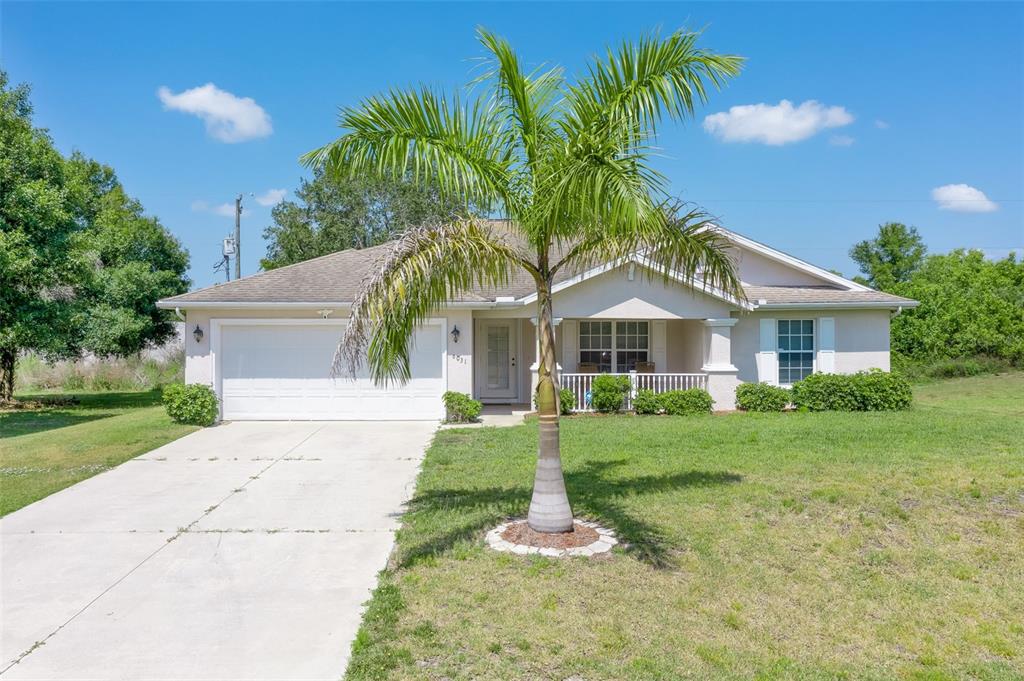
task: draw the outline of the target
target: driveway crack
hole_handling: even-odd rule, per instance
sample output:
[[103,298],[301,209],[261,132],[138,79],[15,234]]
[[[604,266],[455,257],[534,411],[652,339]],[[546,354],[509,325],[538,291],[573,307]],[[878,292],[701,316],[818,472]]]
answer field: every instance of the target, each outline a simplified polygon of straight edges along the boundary
[[194,520],[185,527],[180,527],[166,542],[144,558],[127,572],[107,587],[69,618],[40,640],[36,642],[11,662],[0,670],[0,676],[18,664],[26,657],[43,646],[52,638],[91,607],[95,603],[139,569],[182,535],[189,532],[193,527],[226,501],[236,494],[244,491],[245,487],[265,473],[277,463],[285,458],[322,430],[325,425],[320,425],[300,441],[279,456],[275,458],[255,475],[250,477],[239,487],[234,489],[226,496],[218,502],[208,507]]

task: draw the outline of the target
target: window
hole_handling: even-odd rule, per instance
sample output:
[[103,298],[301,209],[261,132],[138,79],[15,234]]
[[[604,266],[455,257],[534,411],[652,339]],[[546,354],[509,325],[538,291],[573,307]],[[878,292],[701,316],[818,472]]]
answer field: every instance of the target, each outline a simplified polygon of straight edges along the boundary
[[648,322],[622,321],[616,323],[616,372],[626,372],[634,370],[638,361],[645,363],[648,359]]
[[598,373],[607,373],[612,371],[612,353],[613,349],[612,322],[588,321],[580,321],[579,334],[580,363],[591,363],[596,365]]
[[789,385],[806,377],[814,372],[814,320],[777,320],[777,329],[779,384]]
[[599,373],[608,373],[613,372],[624,373],[635,369],[636,363],[648,361],[649,347],[649,321],[581,321],[579,327],[579,362],[595,364]]

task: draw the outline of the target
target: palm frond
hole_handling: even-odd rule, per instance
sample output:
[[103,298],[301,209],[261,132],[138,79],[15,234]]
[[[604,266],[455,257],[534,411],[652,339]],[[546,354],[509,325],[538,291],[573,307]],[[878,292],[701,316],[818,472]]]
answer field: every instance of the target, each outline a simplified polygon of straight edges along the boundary
[[564,82],[562,68],[556,67],[545,71],[539,68],[526,75],[522,68],[518,56],[506,40],[482,27],[478,27],[477,32],[479,41],[492,54],[492,66],[477,81],[493,81],[497,101],[510,115],[517,127],[526,163],[535,164],[545,145],[546,140],[554,133],[553,121],[557,111],[556,101],[561,95],[561,89]]
[[392,90],[388,95],[368,98],[360,106],[341,109],[338,125],[347,132],[332,142],[303,156],[301,160],[307,165],[350,177],[364,174],[399,177],[410,175],[417,181],[434,181],[445,197],[485,207],[508,203],[513,155],[507,144],[505,124],[494,108],[479,100],[467,105],[456,96],[450,99],[425,87],[416,90]]
[[679,204],[660,206],[657,217],[643,223],[640,228],[629,231],[599,231],[578,242],[553,269],[557,271],[564,268],[581,271],[602,263],[619,261],[639,254],[651,268],[651,272],[664,278],[679,277],[696,288],[707,290],[715,289],[739,301],[746,299],[731,253],[731,244],[723,237],[707,214],[697,209],[682,210]]
[[483,222],[470,218],[445,223],[412,228],[391,244],[370,275],[364,280],[351,308],[349,322],[333,361],[332,375],[354,375],[367,360],[371,377],[378,383],[401,383],[410,379],[409,348],[415,329],[446,302],[454,300],[471,287],[498,288],[506,286],[514,269],[525,265],[522,257],[513,246],[491,232]]
[[619,126],[622,121],[627,122],[626,131],[641,131],[647,128],[653,129],[664,116],[677,121],[693,115],[696,105],[707,101],[709,88],[720,89],[728,78],[738,75],[744,60],[739,56],[717,54],[696,45],[701,33],[678,30],[663,40],[655,32],[634,43],[624,42],[616,49],[609,48],[605,56],[596,60],[590,65],[588,75],[570,90],[567,104],[572,113],[567,122],[570,128],[578,130],[597,125]]

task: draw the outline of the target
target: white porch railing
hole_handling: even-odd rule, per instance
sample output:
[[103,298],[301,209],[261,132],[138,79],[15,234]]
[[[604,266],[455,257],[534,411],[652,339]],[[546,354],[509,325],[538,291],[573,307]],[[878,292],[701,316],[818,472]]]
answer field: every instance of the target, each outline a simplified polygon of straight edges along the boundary
[[[707,375],[702,373],[629,373],[609,374],[616,376],[626,376],[630,378],[631,388],[625,399],[624,410],[632,410],[632,401],[639,390],[651,390],[656,393],[695,388],[707,389]],[[594,410],[591,404],[592,385],[593,379],[600,374],[561,373],[560,387],[571,389],[575,396],[575,412],[589,412]]]

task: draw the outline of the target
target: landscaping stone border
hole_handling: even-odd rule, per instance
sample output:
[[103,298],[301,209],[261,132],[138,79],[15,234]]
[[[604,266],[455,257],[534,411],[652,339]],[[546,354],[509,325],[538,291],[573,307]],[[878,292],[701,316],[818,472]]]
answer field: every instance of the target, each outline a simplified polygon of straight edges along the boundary
[[597,541],[585,546],[564,549],[552,548],[543,548],[522,544],[513,543],[504,539],[501,535],[512,524],[526,520],[524,519],[514,519],[503,523],[488,532],[486,536],[486,543],[491,549],[502,552],[508,552],[520,555],[538,555],[555,558],[570,557],[590,557],[610,552],[612,547],[620,543],[612,530],[603,527],[596,523],[582,520],[575,520],[578,524],[595,530],[599,537]]

